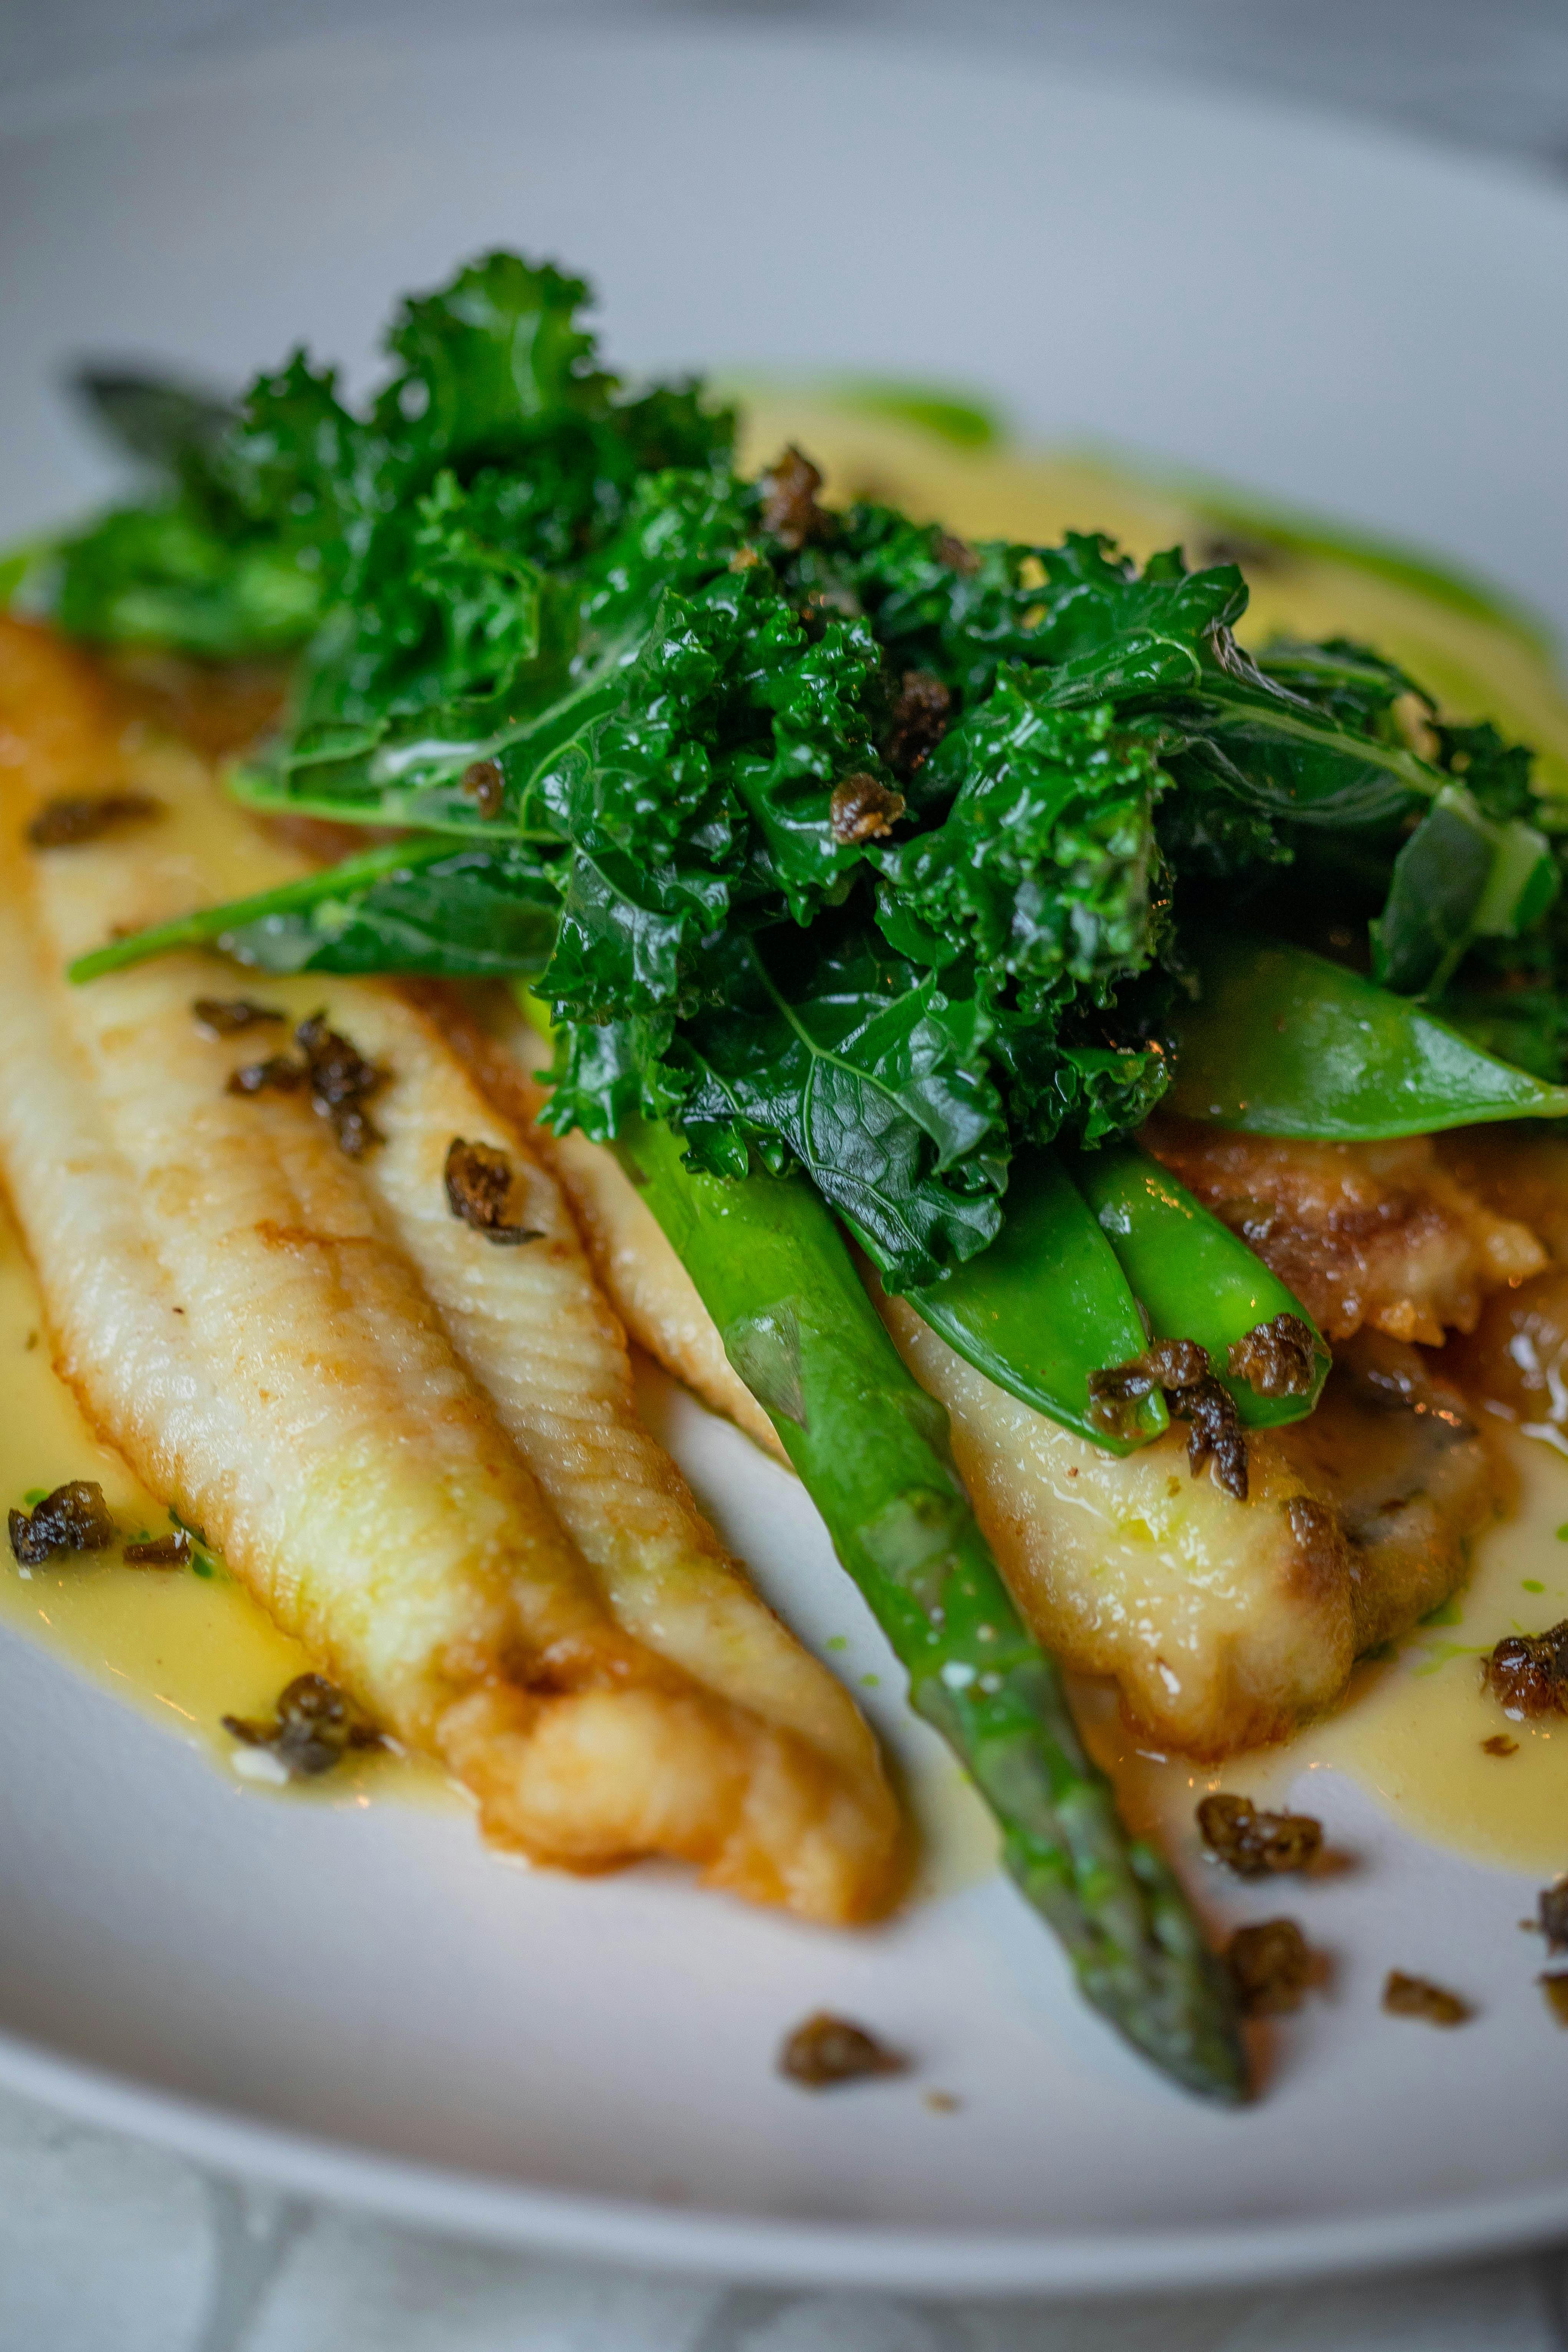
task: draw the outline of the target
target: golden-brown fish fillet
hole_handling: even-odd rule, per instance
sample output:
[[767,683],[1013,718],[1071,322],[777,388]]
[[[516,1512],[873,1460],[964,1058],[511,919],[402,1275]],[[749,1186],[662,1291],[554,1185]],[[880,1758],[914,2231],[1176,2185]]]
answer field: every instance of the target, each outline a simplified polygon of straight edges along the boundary
[[1345,1339],[1365,1325],[1397,1339],[1440,1345],[1448,1328],[1473,1329],[1488,1295],[1534,1275],[1546,1261],[1537,1236],[1513,1216],[1497,1213],[1441,1160],[1434,1138],[1416,1137],[1379,1143],[1321,1143],[1245,1136],[1162,1113],[1147,1123],[1142,1139],[1184,1185],[1250,1244],[1298,1296],[1331,1342]]
[[[1250,1499],[1243,1506],[1209,1477],[1190,1478],[1182,1431],[1120,1461],[1016,1402],[964,1362],[903,1301],[879,1301],[896,1344],[921,1383],[949,1409],[955,1457],[984,1529],[1024,1611],[1046,1643],[1074,1667],[1115,1676],[1130,1715],[1158,1743],[1207,1757],[1278,1737],[1342,1692],[1356,1654],[1406,1627],[1451,1591],[1463,1575],[1466,1541],[1500,1507],[1500,1475],[1454,1390],[1434,1381],[1417,1352],[1373,1333],[1350,1345],[1316,1413],[1298,1427],[1252,1439]],[[635,1338],[717,1409],[736,1416],[736,1391],[755,1413],[669,1244],[610,1154],[575,1136],[545,1144],[585,1220],[600,1276]],[[512,1009],[486,1001],[485,1027],[515,1057],[510,1075],[470,1039],[465,1046],[488,1087],[523,1110],[543,1102],[543,1088],[516,1074],[542,1061],[540,1041]],[[1536,1262],[1532,1237],[1493,1218],[1515,1263]],[[1454,1225],[1489,1230],[1479,1203],[1462,1195]]]
[[[234,975],[205,957],[176,957],[73,991],[63,961],[110,933],[300,871],[298,856],[259,838],[187,752],[137,747],[91,666],[40,630],[0,623],[0,1160],[39,1277],[59,1370],[149,1486],[201,1523],[262,1601],[383,1724],[440,1758],[477,1793],[489,1833],[545,1860],[590,1870],[650,1852],[688,1858],[731,1890],[827,1920],[866,1916],[890,1898],[898,1869],[898,1820],[870,1736],[846,1692],[796,1645],[744,1581],[636,1415],[624,1339],[595,1287],[558,1190],[426,1019],[391,987],[367,982],[249,981],[245,992],[297,1018],[318,1006],[387,1077],[371,1109],[385,1140],[356,1164],[301,1095],[238,1097],[225,1088],[230,1069],[283,1047],[287,1030],[261,1028],[214,1043],[192,1021],[194,997],[234,992]],[[523,1221],[541,1239],[502,1249],[450,1213],[441,1175],[458,1134],[509,1153]],[[21,832],[35,806],[61,794],[129,787],[156,794],[162,814],[75,847],[28,849]]]
[[1015,1598],[1044,1643],[1076,1669],[1115,1676],[1128,1715],[1155,1744],[1208,1759],[1279,1737],[1342,1695],[1357,1654],[1408,1627],[1463,1578],[1466,1540],[1497,1511],[1502,1492],[1496,1465],[1457,1391],[1434,1379],[1416,1350],[1370,1334],[1344,1349],[1315,1414],[1289,1429],[1249,1435],[1249,1498],[1240,1503],[1209,1475],[1189,1475],[1184,1433],[1174,1428],[1126,1459],[1114,1458],[1014,1399],[967,1364],[901,1300],[883,1299],[884,1318],[915,1375],[949,1409],[955,1461]]
[[475,992],[473,1015],[466,1015],[449,999],[437,1010],[458,1050],[468,1060],[485,1090],[529,1133],[534,1150],[549,1164],[569,1198],[601,1284],[633,1339],[713,1409],[729,1418],[783,1463],[788,1458],[766,1413],[730,1364],[718,1332],[683,1265],[612,1154],[574,1131],[560,1136],[532,1123],[549,1097],[541,1078],[551,1064],[550,1047],[507,994],[489,990]]

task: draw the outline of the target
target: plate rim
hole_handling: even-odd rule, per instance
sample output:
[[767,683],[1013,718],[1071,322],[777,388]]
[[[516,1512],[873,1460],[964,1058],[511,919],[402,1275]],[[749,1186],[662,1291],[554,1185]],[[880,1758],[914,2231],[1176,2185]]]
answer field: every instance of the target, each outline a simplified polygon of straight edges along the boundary
[[279,2126],[88,2063],[0,2028],[0,2087],[34,2099],[90,2127],[122,2133],[220,2174],[471,2242],[739,2284],[877,2291],[956,2300],[1026,2295],[1104,2299],[1142,2294],[1279,2284],[1312,2277],[1346,2276],[1438,2260],[1446,2264],[1528,2249],[1568,2229],[1568,2176],[1547,2188],[1464,2197],[1348,2219],[1285,2220],[1068,2234],[784,2221],[531,2186],[492,2173],[420,2162],[355,2143]]
[[[800,2221],[534,2185],[502,2174],[399,2156],[363,2141],[308,2132],[233,2106],[188,2095],[126,2068],[99,2064],[0,2025],[0,2088],[36,2101],[87,2127],[122,2134],[221,2175],[471,2242],[733,2284],[874,2291],[944,2299],[1019,2296],[1092,2298],[1268,2284],[1510,2253],[1568,2232],[1568,2168],[1548,2185],[1436,2199],[1358,2215],[1062,2231]],[[249,72],[287,79],[324,49],[340,57],[375,41],[379,53],[420,54],[430,36],[405,23],[332,26],[60,77],[0,107],[0,145],[42,142],[85,121],[132,114],[193,88],[227,84]],[[1495,152],[1451,148],[1409,126],[1339,114],[1324,104],[1184,79],[1174,89],[1156,76],[1042,57],[1014,60],[1056,86],[1222,115],[1277,121],[1286,135],[1383,156],[1565,214],[1563,190],[1527,162]],[[578,48],[668,36],[700,45],[880,51],[887,37],[873,26],[679,22],[654,30],[632,14],[587,19],[469,22],[451,28],[454,40],[500,44],[525,37]],[[963,63],[958,41],[923,27],[918,46],[928,58]],[[994,69],[1009,54],[997,44],[973,60]]]

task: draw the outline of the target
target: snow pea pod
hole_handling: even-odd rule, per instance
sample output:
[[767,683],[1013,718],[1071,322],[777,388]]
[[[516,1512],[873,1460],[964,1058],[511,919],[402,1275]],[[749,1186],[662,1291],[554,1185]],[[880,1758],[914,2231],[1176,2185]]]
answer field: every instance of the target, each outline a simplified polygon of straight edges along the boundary
[[1202,1000],[1175,1019],[1180,1051],[1167,1105],[1181,1114],[1245,1132],[1310,1139],[1378,1140],[1498,1120],[1568,1116],[1568,1087],[1552,1085],[1487,1053],[1417,1003],[1386,992],[1350,971],[1295,947],[1212,935],[1194,945]]
[[[1192,1339],[1205,1349],[1217,1375],[1231,1392],[1242,1423],[1258,1428],[1304,1418],[1314,1408],[1331,1359],[1300,1302],[1252,1250],[1182,1187],[1157,1161],[1134,1145],[1121,1144],[1067,1156],[1066,1166],[1109,1242],[1136,1297],[1147,1311],[1156,1337]],[[1297,1318],[1314,1332],[1315,1363],[1310,1385],[1301,1394],[1268,1396],[1228,1372],[1229,1350],[1260,1325],[1271,1324],[1280,1314]]]
[[982,1253],[933,1282],[907,1291],[909,1302],[967,1361],[1019,1400],[1109,1450],[1122,1454],[1160,1433],[1169,1417],[1157,1390],[1140,1402],[1130,1435],[1113,1434],[1090,1415],[1089,1374],[1127,1362],[1142,1353],[1147,1339],[1137,1303],[1110,1244],[1054,1152],[1031,1150],[1013,1162],[1001,1234]]

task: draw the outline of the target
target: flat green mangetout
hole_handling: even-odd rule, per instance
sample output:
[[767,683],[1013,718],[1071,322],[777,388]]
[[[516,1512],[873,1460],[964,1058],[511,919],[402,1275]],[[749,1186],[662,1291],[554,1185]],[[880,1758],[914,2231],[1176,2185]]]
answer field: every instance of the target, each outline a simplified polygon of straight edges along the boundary
[[[149,495],[28,558],[21,594],[78,636],[213,656],[295,656],[286,723],[231,785],[249,803],[401,831],[400,839],[285,888],[110,944],[75,967],[81,981],[199,940],[259,969],[506,977],[546,1004],[556,1044],[551,1117],[626,1155],[910,1674],[912,1703],[948,1737],[1001,1820],[1008,1868],[1063,1937],[1089,1998],[1191,2088],[1234,2098],[1246,2078],[1227,1989],[1163,1862],[1123,1832],[1043,1656],[1017,1618],[946,1460],[942,1414],[904,1371],[847,1255],[844,1231],[960,1351],[1035,1406],[1124,1452],[1166,1423],[1159,1391],[1098,1421],[1094,1374],[1127,1364],[1142,1336],[1200,1340],[1223,1381],[1231,1345],[1295,1302],[1205,1212],[1123,1143],[1173,1086],[1185,1113],[1271,1132],[1340,1139],[1567,1111],[1560,860],[1531,785],[1531,754],[1486,724],[1451,725],[1400,668],[1354,643],[1237,645],[1248,590],[1235,563],[1190,572],[1175,549],[1137,568],[1101,536],[970,545],[875,502],[829,511],[798,452],[757,481],[735,470],[731,417],[689,382],[630,391],[598,364],[581,280],[497,253],[396,314],[386,383],[360,408],[301,352],[233,407],[135,377],[88,381],[101,420],[155,477]],[[1296,1395],[1262,1402],[1231,1382],[1244,1421],[1310,1412],[1327,1360]]]

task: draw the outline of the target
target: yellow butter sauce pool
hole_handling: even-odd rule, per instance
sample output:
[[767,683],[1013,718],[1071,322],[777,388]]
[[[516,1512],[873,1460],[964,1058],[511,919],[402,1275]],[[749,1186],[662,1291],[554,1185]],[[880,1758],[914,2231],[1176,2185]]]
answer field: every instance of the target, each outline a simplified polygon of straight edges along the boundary
[[[0,1640],[9,1630],[37,1641],[109,1686],[252,1786],[247,1760],[253,1757],[221,1729],[223,1715],[268,1718],[280,1689],[312,1664],[303,1647],[279,1631],[218,1559],[198,1550],[195,1566],[174,1570],[127,1568],[116,1551],[72,1556],[27,1570],[19,1567],[7,1542],[0,1558]],[[99,1440],[52,1367],[36,1284],[10,1214],[0,1202],[0,1500],[9,1509],[70,1479],[96,1480],[127,1539],[169,1532],[169,1513],[137,1481],[118,1454]],[[388,1752],[363,1751],[315,1781],[291,1783],[287,1793],[355,1800],[395,1788],[400,1795],[433,1796],[447,1785],[433,1766]]]

